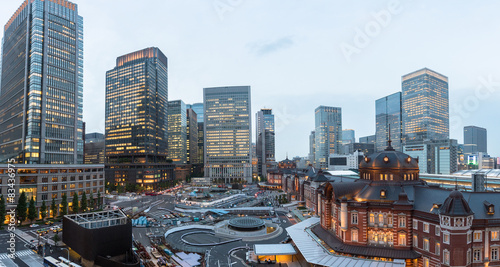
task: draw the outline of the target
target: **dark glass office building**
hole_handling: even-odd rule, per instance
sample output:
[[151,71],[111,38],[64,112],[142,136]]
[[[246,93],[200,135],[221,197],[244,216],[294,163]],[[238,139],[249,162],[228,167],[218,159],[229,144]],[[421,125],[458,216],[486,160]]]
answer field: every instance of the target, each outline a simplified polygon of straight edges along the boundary
[[204,160],[204,107],[203,103],[195,103],[193,104],[187,104],[186,107],[187,109],[191,109],[196,113],[198,126],[198,143],[197,160],[196,160],[198,164],[203,164]]
[[401,92],[398,92],[376,100],[376,151],[383,151],[387,146],[387,142],[389,135],[389,126],[390,128],[390,137],[392,141],[392,147],[397,151],[402,151],[402,146],[401,142],[402,134],[402,111]]
[[5,25],[2,47],[2,55],[0,103],[0,163],[14,157],[18,163],[29,164],[83,164],[82,114],[83,78],[83,19],[78,14],[77,5],[65,0],[57,1],[25,0]]
[[426,140],[444,140],[449,138],[449,107],[448,78],[445,76],[429,69],[425,68],[402,76],[402,105],[403,143],[407,143],[420,142]]
[[262,109],[256,113],[256,154],[258,162],[258,168],[257,166],[258,175],[262,177],[267,177],[267,170],[274,167],[275,163],[275,131],[274,114],[272,114],[272,109]]
[[187,124],[187,146],[186,144],[187,150],[187,164],[198,164],[198,132],[197,113],[193,109],[189,108],[186,110]]
[[167,162],[168,150],[167,140],[168,116],[168,92],[167,57],[157,48],[153,47],[137,51],[117,58],[116,67],[106,73],[106,131],[105,136],[107,165],[106,170],[106,177],[108,181],[117,184],[136,183],[147,188],[152,188],[162,182],[173,178],[173,166]]
[[465,126],[464,129],[464,154],[473,154],[481,152],[487,155],[487,129],[475,126]]

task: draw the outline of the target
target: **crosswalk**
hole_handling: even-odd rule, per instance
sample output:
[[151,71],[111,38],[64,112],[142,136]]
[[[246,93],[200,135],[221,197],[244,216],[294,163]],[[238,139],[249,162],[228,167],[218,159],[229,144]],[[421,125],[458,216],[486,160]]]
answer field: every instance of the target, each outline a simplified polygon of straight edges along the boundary
[[[16,251],[16,256],[20,258],[26,256],[30,256],[28,255],[36,254],[31,250],[27,249],[27,250]],[[3,253],[1,254],[0,255],[0,260],[4,259],[8,259],[9,257],[7,253]]]

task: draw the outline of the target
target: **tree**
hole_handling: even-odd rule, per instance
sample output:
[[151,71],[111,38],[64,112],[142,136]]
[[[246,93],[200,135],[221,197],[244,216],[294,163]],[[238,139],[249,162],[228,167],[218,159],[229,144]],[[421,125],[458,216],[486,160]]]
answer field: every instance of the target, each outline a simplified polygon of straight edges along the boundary
[[68,206],[67,197],[65,193],[62,195],[61,206],[61,213],[60,211],[61,216],[63,216],[67,214],[68,212]]
[[95,204],[94,200],[93,193],[92,190],[90,193],[89,206],[92,211],[94,208],[94,202]]
[[113,183],[108,182],[106,185],[106,189],[110,192],[118,190],[117,189],[117,185]]
[[16,208],[17,217],[18,219],[21,223],[25,221],[27,216],[27,198],[25,192],[22,192],[18,200],[18,204]]
[[7,214],[6,211],[6,204],[5,199],[2,194],[0,197],[0,227],[2,226],[5,220]]
[[57,215],[57,209],[58,211],[55,200],[54,198],[52,199],[51,208],[53,218],[55,218]]
[[34,199],[32,196],[29,202],[28,213],[28,219],[29,219],[32,224],[33,222],[33,220],[36,219],[37,215],[37,212]]
[[98,191],[97,196],[97,204],[99,210],[101,207],[101,196],[100,191]]
[[79,194],[75,193],[73,198],[72,205],[72,210],[74,214],[78,213],[79,210],[78,195]]
[[126,191],[129,192],[135,192],[136,190],[135,184],[131,183],[126,183],[125,188]]
[[86,192],[83,192],[81,200],[80,205],[82,212],[85,212],[87,209],[87,201]]
[[120,195],[120,193],[124,193],[125,191],[125,187],[122,185],[118,185],[117,187],[117,191]]
[[52,238],[56,246],[58,244],[56,243],[60,241],[60,238],[57,232]]
[[45,218],[47,215],[47,207],[44,199],[42,202],[41,208],[40,206],[40,210],[42,221],[46,219]]

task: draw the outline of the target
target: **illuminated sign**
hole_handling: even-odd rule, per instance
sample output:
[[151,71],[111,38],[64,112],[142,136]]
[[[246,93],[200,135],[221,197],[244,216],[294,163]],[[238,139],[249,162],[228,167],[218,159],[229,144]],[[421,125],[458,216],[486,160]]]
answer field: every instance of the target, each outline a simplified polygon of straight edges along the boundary
[[467,164],[469,165],[473,164],[471,165],[477,165],[477,157],[474,155],[468,155],[468,157]]

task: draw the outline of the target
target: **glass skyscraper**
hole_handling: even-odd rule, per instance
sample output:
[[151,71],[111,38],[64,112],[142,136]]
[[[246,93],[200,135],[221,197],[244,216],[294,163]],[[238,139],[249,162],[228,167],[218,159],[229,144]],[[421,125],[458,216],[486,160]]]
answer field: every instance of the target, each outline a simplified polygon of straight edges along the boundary
[[65,0],[57,1],[25,0],[5,25],[2,49],[0,116],[0,163],[13,157],[17,163],[36,164],[83,164],[82,114],[83,104],[83,18],[78,15],[77,5]]
[[464,154],[473,154],[481,152],[487,155],[487,129],[475,126],[465,126],[464,129]]
[[355,143],[355,130],[351,129],[346,129],[342,130],[342,145],[351,144],[351,143]]
[[204,161],[204,108],[203,103],[195,103],[193,104],[187,104],[186,107],[187,109],[191,109],[196,113],[198,125],[198,140],[197,163],[203,163]]
[[420,142],[426,140],[443,140],[449,138],[449,107],[448,78],[445,76],[429,69],[425,68],[402,76],[402,105],[403,143]]
[[188,109],[192,109],[197,115],[197,122],[203,122],[204,120],[204,108],[203,103],[195,103],[193,104],[186,104],[186,108]]
[[251,132],[251,95],[250,86],[233,86],[231,87],[226,87],[204,88],[204,132],[205,154],[204,160],[205,170],[205,177],[209,177],[218,182],[252,182]]
[[169,101],[168,104],[168,154],[169,154],[168,158],[171,159],[174,163],[187,164],[187,120],[186,107],[185,103],[181,100],[177,100],[173,101]]
[[272,168],[275,161],[275,129],[274,116],[272,113],[272,109],[262,109],[256,113],[256,151],[258,163],[258,174],[262,177],[267,177],[267,169]]
[[376,100],[376,151],[383,151],[387,147],[389,135],[389,126],[390,128],[390,136],[392,143],[392,147],[397,151],[402,151],[402,109],[401,92],[398,92]]
[[167,57],[157,48],[151,47],[118,57],[116,61],[116,67],[106,72],[106,131],[105,135],[107,164],[106,169],[106,178],[117,184],[122,184],[126,182],[137,183],[147,188],[153,188],[159,183],[173,178],[170,166],[166,165],[168,152],[167,146],[168,114],[168,76],[167,72],[168,64]]
[[186,108],[187,126],[187,136],[186,140],[187,162],[189,164],[198,164],[198,130],[197,115],[195,111],[190,108]]
[[338,154],[342,153],[342,117],[341,108],[335,107],[319,106],[315,111],[315,156],[316,168],[321,169],[328,169],[328,159],[330,154]]
[[311,131],[310,135],[309,136],[309,152],[308,157],[310,162],[314,167],[315,165],[315,155],[316,147],[315,140],[316,142],[315,135],[315,131]]

